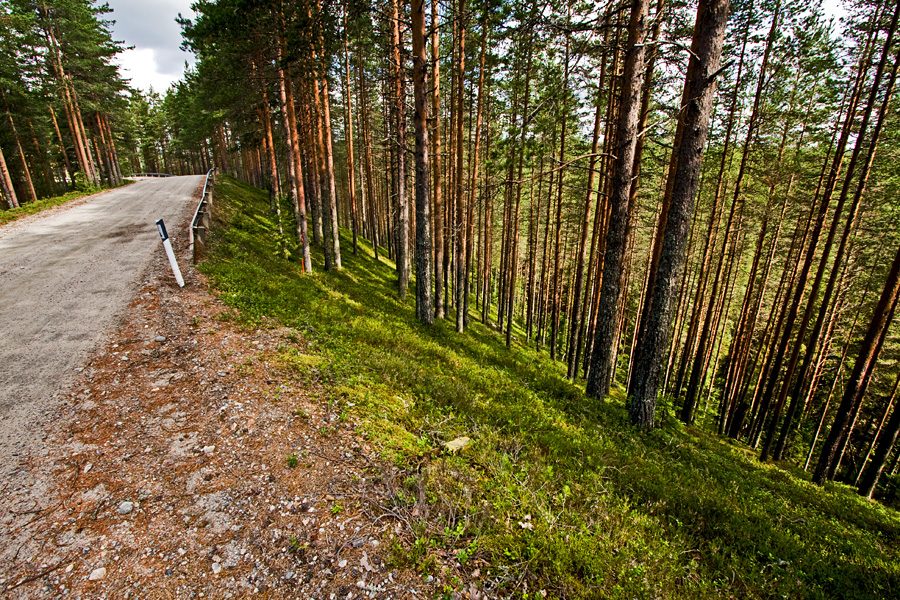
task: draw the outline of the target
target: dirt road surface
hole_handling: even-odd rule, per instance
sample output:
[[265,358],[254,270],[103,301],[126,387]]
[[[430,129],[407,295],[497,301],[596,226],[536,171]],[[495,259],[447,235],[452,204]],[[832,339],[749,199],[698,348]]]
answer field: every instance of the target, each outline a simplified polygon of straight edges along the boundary
[[[84,198],[19,220],[0,228],[0,521],[0,571],[6,573],[22,560],[18,556],[41,544],[29,526],[50,513],[58,488],[52,463],[63,449],[53,435],[70,416],[73,405],[72,389],[91,352],[121,320],[152,258],[163,251],[154,222],[161,217],[185,245],[188,220],[205,178],[200,176],[146,180]],[[37,597],[28,591],[24,597]]]
[[155,221],[163,217],[171,228],[183,227],[203,176],[150,179],[104,193],[74,207],[14,223],[0,231],[0,464],[11,471],[23,456],[39,451],[43,424],[53,411],[55,398],[83,363],[89,351],[114,323],[136,291],[137,280],[151,256],[161,251]]

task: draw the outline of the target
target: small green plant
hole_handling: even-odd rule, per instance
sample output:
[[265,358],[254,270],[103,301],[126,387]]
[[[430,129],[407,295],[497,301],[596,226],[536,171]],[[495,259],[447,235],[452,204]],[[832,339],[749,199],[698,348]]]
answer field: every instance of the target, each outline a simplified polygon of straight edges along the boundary
[[292,553],[298,553],[308,548],[308,544],[302,542],[292,534],[289,539],[289,548]]
[[83,172],[79,171],[74,174],[74,187],[77,192],[92,193],[100,189],[92,184]]
[[297,407],[294,411],[295,416],[302,419],[309,419],[310,417],[309,413],[305,410],[301,408]]
[[466,564],[476,551],[478,547],[478,543],[477,539],[473,539],[466,548],[459,549],[456,554],[457,559],[460,564]]
[[296,453],[292,453],[286,457],[286,461],[289,468],[293,469],[298,466],[299,459]]
[[331,507],[330,511],[332,515],[336,515],[340,514],[343,510],[343,507],[341,503],[337,503]]

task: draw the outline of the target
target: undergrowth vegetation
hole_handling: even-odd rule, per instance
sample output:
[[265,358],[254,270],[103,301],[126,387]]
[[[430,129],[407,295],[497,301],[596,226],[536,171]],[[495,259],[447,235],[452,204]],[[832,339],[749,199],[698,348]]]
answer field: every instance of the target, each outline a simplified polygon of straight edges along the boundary
[[[406,481],[397,494],[397,506],[421,506],[413,543],[393,548],[394,560],[427,571],[435,568],[435,552],[454,557],[463,569],[500,584],[504,594],[524,598],[888,598],[900,596],[900,514],[859,497],[852,489],[832,484],[820,489],[796,473],[760,463],[742,448],[664,416],[660,427],[644,435],[630,427],[623,397],[615,395],[600,403],[585,396],[583,388],[565,381],[565,366],[519,341],[508,351],[499,332],[474,321],[462,336],[446,321],[427,328],[415,321],[414,294],[398,300],[392,262],[375,262],[369,245],[360,239],[360,256],[352,256],[349,236],[342,238],[343,271],[302,275],[300,263],[284,259],[265,193],[222,176],[216,187],[218,229],[214,234],[210,260],[202,266],[235,318],[254,328],[272,322],[295,328],[305,342],[303,351],[287,346],[282,357],[300,371],[314,368],[339,412],[352,414],[389,460],[406,470]],[[461,436],[471,437],[473,444],[459,454],[442,453],[442,444]]]

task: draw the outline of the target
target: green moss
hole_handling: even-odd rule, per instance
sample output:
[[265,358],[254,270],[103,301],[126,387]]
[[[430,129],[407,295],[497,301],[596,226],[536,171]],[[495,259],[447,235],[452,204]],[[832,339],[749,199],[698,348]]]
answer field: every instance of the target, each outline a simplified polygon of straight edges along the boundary
[[[269,216],[266,194],[221,176],[216,191],[218,216],[225,226],[214,233],[210,260],[203,267],[236,320],[254,327],[277,323],[297,329],[302,349],[281,354],[300,374],[315,370],[338,414],[353,414],[362,431],[388,458],[410,472],[409,489],[398,491],[398,504],[427,499],[430,520],[415,522],[416,543],[391,549],[397,564],[415,564],[425,573],[435,564],[435,552],[487,561],[480,571],[520,598],[543,588],[551,598],[890,598],[900,591],[900,518],[895,511],[865,500],[841,485],[818,488],[796,474],[758,463],[750,452],[698,429],[685,428],[663,413],[660,428],[644,435],[631,428],[620,391],[601,403],[585,396],[582,387],[566,381],[564,367],[541,352],[517,344],[509,351],[499,333],[474,321],[462,336],[446,321],[427,328],[414,319],[414,293],[401,302],[396,292],[393,263],[375,261],[369,245],[361,239],[359,256],[352,256],[349,236],[342,238],[344,270],[325,274],[317,261],[312,274],[302,274],[299,262],[283,259],[284,240]],[[461,456],[440,456],[441,443],[463,435],[471,437],[474,443]]]

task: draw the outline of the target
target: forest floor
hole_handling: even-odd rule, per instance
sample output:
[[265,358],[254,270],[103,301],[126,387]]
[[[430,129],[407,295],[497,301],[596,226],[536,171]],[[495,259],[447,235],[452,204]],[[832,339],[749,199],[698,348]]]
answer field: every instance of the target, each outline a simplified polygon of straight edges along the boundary
[[[3,516],[16,548],[11,561],[0,566],[0,595],[12,598],[239,598],[253,593],[266,598],[431,598],[447,578],[387,566],[392,540],[404,538],[409,510],[391,505],[399,469],[379,459],[371,446],[355,432],[354,423],[329,406],[322,385],[299,375],[279,357],[288,349],[306,357],[305,344],[294,331],[277,325],[253,330],[231,322],[222,303],[209,293],[204,277],[192,269],[185,269],[186,288],[179,290],[162,255],[154,259],[122,323],[90,358],[45,444],[51,451],[4,475],[8,503],[29,484],[22,476],[31,472],[49,473],[53,484],[41,506],[16,506]],[[476,586],[454,597],[481,598]],[[182,251],[179,261],[187,265],[190,257]]]

